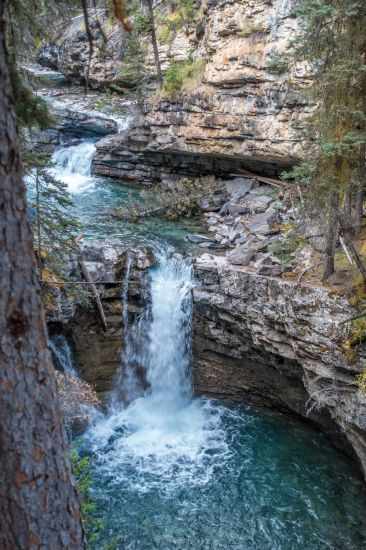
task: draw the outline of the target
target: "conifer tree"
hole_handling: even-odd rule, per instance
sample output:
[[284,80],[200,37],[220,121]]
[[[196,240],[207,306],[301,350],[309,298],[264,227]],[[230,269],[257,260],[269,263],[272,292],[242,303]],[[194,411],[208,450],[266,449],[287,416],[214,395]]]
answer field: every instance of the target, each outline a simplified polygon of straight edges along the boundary
[[309,208],[314,207],[315,201],[317,214],[326,218],[325,237],[324,281],[334,272],[334,255],[339,232],[341,217],[343,230],[354,235],[360,230],[365,187],[366,103],[366,2],[362,0],[301,0],[296,11],[300,21],[302,31],[295,57],[307,62],[312,69],[313,83],[313,93],[317,106],[316,111],[310,123],[316,138],[318,155],[305,165],[308,169],[309,191],[307,195]]

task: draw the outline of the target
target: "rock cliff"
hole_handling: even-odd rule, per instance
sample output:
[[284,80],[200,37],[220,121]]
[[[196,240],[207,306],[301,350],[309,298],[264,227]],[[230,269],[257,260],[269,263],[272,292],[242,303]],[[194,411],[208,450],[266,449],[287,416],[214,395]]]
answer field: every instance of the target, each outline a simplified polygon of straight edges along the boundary
[[[191,54],[193,60],[204,60],[200,75],[188,90],[176,94],[176,98],[166,98],[146,103],[145,129],[148,124],[151,131],[149,147],[166,150],[234,157],[255,166],[257,172],[270,170],[275,171],[301,158],[304,144],[302,132],[304,119],[312,109],[304,92],[308,78],[302,66],[289,67],[288,58],[289,43],[296,37],[297,22],[293,12],[296,0],[247,0],[240,2],[233,0],[208,0],[207,4],[202,5],[201,34],[193,32],[184,38],[189,42],[183,50],[187,57]],[[182,50],[182,33],[178,33],[170,45],[170,55],[164,57],[164,48],[162,54],[165,64],[171,63]]]
[[[199,283],[194,291],[194,383],[197,392],[230,399],[241,400],[293,412],[320,425],[336,443],[353,450],[366,474],[366,396],[357,387],[356,376],[363,368],[363,360],[350,362],[345,356],[342,346],[349,332],[349,325],[342,322],[354,315],[354,310],[345,299],[324,288],[296,283],[277,278],[261,276],[245,268],[228,264],[227,259],[206,254],[196,260],[195,271]],[[344,439],[348,440],[348,445],[344,446]]]
[[[274,223],[283,222],[283,207],[268,190],[257,195],[246,182],[247,190],[234,201],[208,208],[208,223],[214,234],[215,245],[237,246],[230,256],[203,256],[195,259],[195,271],[198,283],[194,291],[194,383],[197,392],[282,409],[317,423],[339,444],[357,458],[366,474],[366,399],[357,386],[356,375],[363,371],[363,360],[351,362],[344,355],[342,346],[349,330],[348,324],[341,324],[355,313],[345,298],[319,285],[297,284],[275,275],[279,265],[271,260],[270,270],[260,272],[251,262],[260,256],[278,228],[273,229]],[[296,0],[209,0],[200,6],[198,22],[178,31],[159,48],[164,70],[177,61],[204,61],[196,81],[173,95],[146,97],[142,105],[135,105],[129,129],[119,134],[109,135],[98,142],[94,165],[95,173],[139,184],[151,185],[177,174],[237,179],[246,170],[271,178],[302,157],[304,147],[303,124],[312,110],[305,93],[308,77],[303,67],[288,65],[287,56],[290,41],[296,37],[297,23],[292,14]],[[107,259],[108,248],[103,243],[85,252],[96,280],[111,276],[110,284],[101,287],[102,300],[107,314],[108,330],[103,332],[94,311],[79,307],[70,324],[81,374],[101,392],[108,392],[113,377],[120,364],[123,330],[119,280],[124,279],[124,251],[115,249]],[[58,65],[68,78],[82,78],[86,56],[85,36],[76,24],[63,43],[62,59]],[[133,270],[129,287],[129,311],[133,316],[146,298],[145,266]],[[92,59],[91,82],[95,88],[114,81],[115,75],[110,66],[115,61],[116,50],[101,72],[98,68],[100,60]],[[151,48],[148,44],[144,67],[151,76],[154,70]],[[247,246],[253,227],[256,241]],[[84,44],[79,56],[74,55],[80,41]]]
[[[196,3],[195,21],[176,29],[169,37],[159,38],[159,50],[164,72],[177,63],[185,62],[199,68],[193,78],[183,83],[182,89],[172,93],[157,94],[147,87],[140,114],[131,125],[129,136],[118,136],[104,140],[98,149],[95,165],[95,172],[125,178],[132,166],[146,172],[151,163],[176,170],[195,167],[196,171],[217,173],[245,168],[261,174],[273,175],[292,165],[302,157],[304,148],[303,122],[312,110],[306,90],[309,79],[304,67],[290,63],[288,54],[291,40],[296,39],[297,21],[293,14],[296,0],[247,0],[240,2],[233,0],[210,0]],[[99,44],[101,37],[97,27],[93,29],[97,43],[90,67],[90,81],[92,86],[102,88],[116,83],[123,88],[123,67],[129,63],[126,41],[118,27],[110,28],[101,14],[101,20],[108,31],[110,46],[104,48]],[[81,82],[84,78],[88,59],[86,34],[82,29],[80,19],[76,18],[59,43],[58,67],[69,80]],[[145,62],[143,73],[150,83],[154,72],[153,54],[149,35],[142,34],[141,39]],[[162,35],[164,17],[158,18],[158,37]],[[153,171],[149,177],[155,179]]]

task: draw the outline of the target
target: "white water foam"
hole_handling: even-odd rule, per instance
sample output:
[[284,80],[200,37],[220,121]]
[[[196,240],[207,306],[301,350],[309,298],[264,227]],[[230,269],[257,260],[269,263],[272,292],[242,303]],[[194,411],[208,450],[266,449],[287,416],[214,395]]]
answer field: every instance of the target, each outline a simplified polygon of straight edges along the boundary
[[[124,359],[132,365],[143,364],[149,389],[142,395],[135,398],[125,406],[113,400],[109,413],[88,432],[87,440],[96,457],[99,469],[117,484],[124,484],[138,491],[146,491],[157,487],[163,491],[189,484],[202,485],[209,481],[215,469],[223,464],[229,453],[221,418],[224,409],[204,399],[192,399],[191,391],[190,362],[191,358],[192,278],[191,266],[179,256],[162,255],[160,259],[160,265],[151,272],[151,306],[137,324],[140,341],[140,352],[136,358],[136,345],[132,346],[134,355]],[[120,377],[118,383],[124,385],[126,378]],[[120,395],[126,393],[126,385]],[[134,340],[139,340],[134,332]]]
[[52,156],[52,161],[55,165],[49,170],[52,176],[66,184],[70,192],[75,194],[86,190],[94,185],[94,181],[91,175],[92,160],[95,152],[95,145],[93,142],[85,141],[80,144],[57,149]]

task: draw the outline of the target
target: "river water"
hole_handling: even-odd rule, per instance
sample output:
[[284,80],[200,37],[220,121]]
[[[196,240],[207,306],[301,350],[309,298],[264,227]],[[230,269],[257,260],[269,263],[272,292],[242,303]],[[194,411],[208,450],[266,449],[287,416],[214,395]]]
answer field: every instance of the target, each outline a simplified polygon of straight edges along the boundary
[[[75,201],[74,212],[82,222],[87,237],[117,237],[127,241],[158,242],[160,253],[159,264],[150,271],[151,299],[141,317],[125,329],[126,345],[121,361],[121,375],[116,377],[115,386],[107,412],[99,417],[80,442],[80,452],[91,457],[92,493],[97,505],[96,517],[102,520],[102,528],[92,547],[96,549],[146,550],[360,550],[366,547],[366,498],[362,483],[350,462],[331,447],[325,437],[310,428],[287,417],[243,406],[232,406],[191,395],[191,372],[192,269],[189,261],[175,251],[182,250],[189,225],[150,220],[137,224],[128,224],[110,217],[107,209],[141,199],[138,192],[105,179],[91,176],[90,163],[95,145],[90,141],[56,151],[52,173],[67,183]],[[134,382],[134,367],[136,363],[143,369],[148,387],[143,393]],[[127,299],[128,275],[121,291],[123,300]],[[122,307],[126,322],[126,303]]]

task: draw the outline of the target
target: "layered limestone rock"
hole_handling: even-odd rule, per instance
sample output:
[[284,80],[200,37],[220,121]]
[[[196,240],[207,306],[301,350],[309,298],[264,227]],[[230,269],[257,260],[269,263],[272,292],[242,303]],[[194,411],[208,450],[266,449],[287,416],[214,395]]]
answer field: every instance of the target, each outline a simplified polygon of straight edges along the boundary
[[156,146],[160,149],[231,156],[258,163],[257,171],[261,171],[262,161],[264,170],[280,168],[301,158],[303,151],[303,137],[301,133],[304,119],[311,110],[303,89],[307,79],[302,67],[290,67],[287,60],[290,41],[296,37],[297,22],[293,15],[295,0],[266,0],[238,2],[234,0],[209,0],[203,8],[203,33],[197,39],[197,33],[190,37],[192,55],[193,60],[205,60],[205,65],[198,81],[191,85],[192,89],[177,95],[177,100],[165,99],[147,104],[146,121],[150,126],[152,132],[150,147]]
[[[89,43],[84,21],[83,14],[73,18],[71,23],[55,45],[57,52],[57,67],[69,81],[76,83],[84,83],[88,78],[88,86],[95,89],[102,89],[111,85],[119,80],[120,61],[123,48],[124,35],[119,24],[113,25],[103,10],[97,10],[98,20],[91,16],[90,27],[94,42],[93,53],[89,67]],[[108,47],[105,46],[103,33],[108,42]],[[45,58],[42,49],[40,61]],[[55,54],[51,61],[55,66]],[[102,33],[100,25],[104,28]]]
[[[313,109],[305,92],[309,78],[303,66],[289,64],[289,44],[297,34],[297,21],[293,14],[295,0],[267,0],[239,2],[235,0],[209,0],[197,13],[201,20],[194,26],[176,32],[168,44],[159,44],[163,70],[173,63],[184,60],[200,67],[192,81],[183,84],[183,89],[169,96],[165,93],[146,100],[140,117],[136,118],[127,137],[108,138],[101,143],[97,151],[95,166],[96,173],[125,178],[135,169],[140,170],[142,180],[157,180],[156,168],[162,166],[173,171],[222,174],[247,169],[254,172],[274,176],[303,158],[304,148],[310,146],[304,142],[304,121]],[[151,46],[145,60],[147,71],[153,72],[154,68]]]
[[[156,181],[161,168],[173,171],[219,174],[233,172],[243,169],[267,175],[276,175],[302,158],[304,150],[304,121],[313,108],[306,93],[309,78],[303,66],[288,62],[290,42],[296,38],[298,23],[293,14],[296,0],[244,0],[210,0],[197,4],[196,21],[175,30],[166,41],[161,38],[161,28],[168,14],[157,18],[160,56],[164,72],[174,63],[186,61],[196,68],[193,79],[184,82],[182,90],[170,95],[164,92],[146,97],[142,108],[131,127],[128,137],[118,136],[104,140],[98,149],[95,165],[95,173],[127,179],[140,170],[142,181]],[[110,34],[106,58],[101,57],[100,48],[96,47],[90,66],[90,83],[97,88],[120,81],[123,69],[131,60],[127,59],[125,40],[118,25],[107,29]],[[86,36],[80,18],[75,18],[72,25],[61,39],[58,67],[68,79],[80,81],[84,79],[88,60]],[[142,34],[141,41],[145,54],[145,76],[149,82],[155,71],[150,37]],[[102,40],[98,28],[93,28],[97,41]],[[166,7],[157,7],[157,14]],[[101,14],[100,21],[108,26]]]
[[355,313],[346,299],[324,288],[295,283],[277,278],[261,276],[242,267],[230,265],[225,258],[206,254],[196,260],[195,273],[199,282],[194,291],[194,385],[197,392],[219,397],[250,402],[293,412],[320,425],[336,442],[356,455],[366,475],[366,397],[357,387],[356,376],[364,369],[361,360],[351,363],[345,356],[342,346],[349,332],[349,324],[343,323]]

